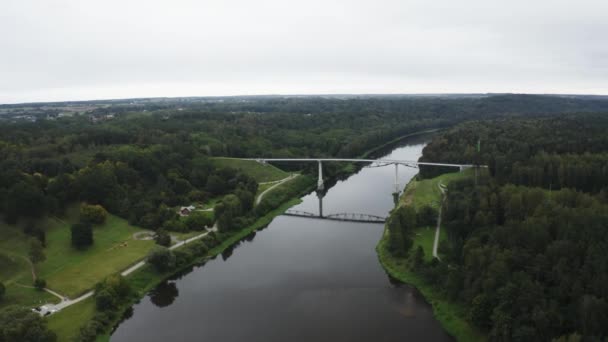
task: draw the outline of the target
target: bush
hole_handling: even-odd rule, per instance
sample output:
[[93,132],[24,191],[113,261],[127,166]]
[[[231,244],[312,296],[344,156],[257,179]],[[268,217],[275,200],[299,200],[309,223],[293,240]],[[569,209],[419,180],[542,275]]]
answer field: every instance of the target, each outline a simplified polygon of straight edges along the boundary
[[46,286],[46,282],[44,279],[40,278],[36,278],[36,279],[34,282],[34,287],[38,290],[43,291]]
[[181,266],[186,265],[193,261],[194,260],[194,256],[189,251],[177,249],[172,253],[175,255],[175,261],[176,265]]
[[161,229],[160,229],[156,232],[155,239],[156,244],[161,245],[159,246],[169,247],[171,244],[171,237],[165,230]]
[[202,238],[201,239],[207,247],[209,249],[211,249],[219,245],[220,242],[219,241],[216,237],[214,233],[215,232],[212,232]]
[[185,220],[185,224],[188,230],[195,230],[199,231],[203,230],[207,227],[212,227],[214,222],[213,219],[213,212],[192,212]]
[[102,331],[103,327],[100,323],[94,320],[90,320],[85,325],[80,328],[79,334],[76,340],[82,342],[91,342],[96,341],[97,336],[98,332]]
[[148,254],[147,258],[147,262],[153,266],[157,271],[161,272],[165,272],[172,269],[176,266],[176,258],[174,253],[170,250],[164,247],[156,247]]
[[197,256],[201,256],[205,255],[208,251],[209,249],[208,247],[202,239],[200,239],[195,241],[188,245],[189,250],[192,251],[193,254]]
[[108,214],[106,210],[100,205],[90,205],[83,203],[80,207],[80,221],[91,224],[103,224],[106,219]]
[[96,308],[100,311],[106,311],[111,310],[115,308],[115,300],[114,295],[107,290],[108,289],[103,289],[103,290],[95,294]]
[[6,289],[3,283],[1,281],[0,284],[0,301],[2,301],[6,292]]
[[93,233],[91,225],[87,223],[82,222],[72,225],[71,230],[71,238],[72,246],[81,249],[85,248],[93,244]]
[[121,302],[132,293],[131,287],[124,277],[119,274],[115,274],[107,277],[101,282],[96,285],[95,290],[95,298],[97,311],[106,312],[116,309],[117,304]]

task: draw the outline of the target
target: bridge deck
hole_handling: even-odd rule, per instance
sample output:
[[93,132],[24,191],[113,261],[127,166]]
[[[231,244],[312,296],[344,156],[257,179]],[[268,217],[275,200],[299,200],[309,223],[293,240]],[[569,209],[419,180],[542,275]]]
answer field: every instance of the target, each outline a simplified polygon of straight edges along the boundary
[[244,158],[244,160],[250,160],[262,162],[350,162],[373,163],[399,164],[410,165],[437,166],[467,168],[477,167],[484,168],[488,167],[485,165],[462,164],[442,163],[422,162],[405,160],[387,159],[365,159],[343,158]]
[[288,210],[282,215],[289,216],[300,217],[318,219],[328,220],[349,222],[370,223],[386,223],[386,218],[378,216],[366,214],[350,213],[344,213],[332,214],[324,216],[320,216],[315,214],[303,211],[293,210]]

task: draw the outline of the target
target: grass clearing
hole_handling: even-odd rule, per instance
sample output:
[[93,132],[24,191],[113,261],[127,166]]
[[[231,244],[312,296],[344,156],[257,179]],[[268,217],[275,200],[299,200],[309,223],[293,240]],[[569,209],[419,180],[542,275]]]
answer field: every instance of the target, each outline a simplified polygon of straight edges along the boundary
[[[420,227],[415,230],[414,234],[412,252],[416,250],[418,246],[422,247],[424,251],[424,257],[426,261],[430,261],[433,257],[432,255],[435,233],[436,230],[435,227]],[[440,234],[440,242],[446,239],[446,234]]]
[[51,303],[55,304],[59,302],[59,298],[45,291],[40,291],[32,287],[27,287],[14,283],[6,285],[6,291],[4,299],[0,303],[0,309],[7,306],[16,305],[31,307],[42,305],[47,303]]
[[20,257],[15,255],[4,254],[0,251],[0,282],[8,283],[15,278],[19,276],[23,271],[29,267],[26,261]]
[[255,161],[221,157],[210,158],[216,167],[228,167],[240,170],[246,174],[254,178],[258,183],[276,181],[283,179],[289,176],[290,174],[272,165],[260,163]]
[[58,340],[60,342],[74,341],[78,335],[81,327],[88,321],[92,319],[95,314],[95,301],[93,297],[91,297],[74,305],[66,308],[59,312],[48,317],[47,316],[48,327],[57,334]]
[[122,270],[142,259],[154,245],[154,241],[150,240],[145,241],[133,240],[132,235],[142,229],[128,225],[128,221],[109,214],[106,221],[103,225],[94,227],[94,245],[82,251],[72,248],[70,224],[66,222],[58,222],[56,227],[47,232],[47,247],[45,251],[48,259],[38,266],[38,274],[47,281],[48,287],[53,289],[71,298],[83,293],[90,289],[98,282],[107,276]]
[[448,173],[431,179],[418,180],[417,177],[412,179],[408,184],[400,200],[400,205],[413,205],[416,210],[426,205],[428,205],[436,209],[438,209],[440,205],[442,196],[438,185],[441,184],[447,186],[452,180],[464,178],[472,174],[473,170],[466,170],[461,172]]

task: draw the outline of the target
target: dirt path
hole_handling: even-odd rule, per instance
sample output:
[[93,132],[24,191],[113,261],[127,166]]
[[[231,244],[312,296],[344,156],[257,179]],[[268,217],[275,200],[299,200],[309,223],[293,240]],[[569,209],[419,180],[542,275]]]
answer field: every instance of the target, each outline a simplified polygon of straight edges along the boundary
[[[275,184],[264,191],[256,198],[255,205],[258,205],[262,200],[265,195],[270,191],[281,185],[281,184],[297,177],[300,174],[292,174],[290,176],[278,181],[272,182],[267,182],[266,184],[274,183]],[[259,183],[262,184],[264,183]]]

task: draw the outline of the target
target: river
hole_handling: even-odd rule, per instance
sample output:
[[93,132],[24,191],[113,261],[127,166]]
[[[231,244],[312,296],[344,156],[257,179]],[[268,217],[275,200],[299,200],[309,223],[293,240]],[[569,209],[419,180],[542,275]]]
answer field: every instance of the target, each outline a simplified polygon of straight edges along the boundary
[[[434,318],[431,308],[414,288],[390,279],[379,263],[374,249],[383,232],[383,224],[341,222],[307,218],[279,216],[266,228],[250,236],[239,245],[205,264],[194,268],[161,284],[138,303],[113,333],[111,341],[362,341],[452,341]],[[393,206],[394,166],[366,168],[331,187],[323,199],[323,214],[350,212],[386,216]],[[429,137],[420,136],[411,139],[388,152],[384,158],[417,160]],[[302,203],[292,209],[317,213],[320,207],[316,192],[302,197]],[[401,189],[417,173],[416,169],[400,167],[400,183]]]

